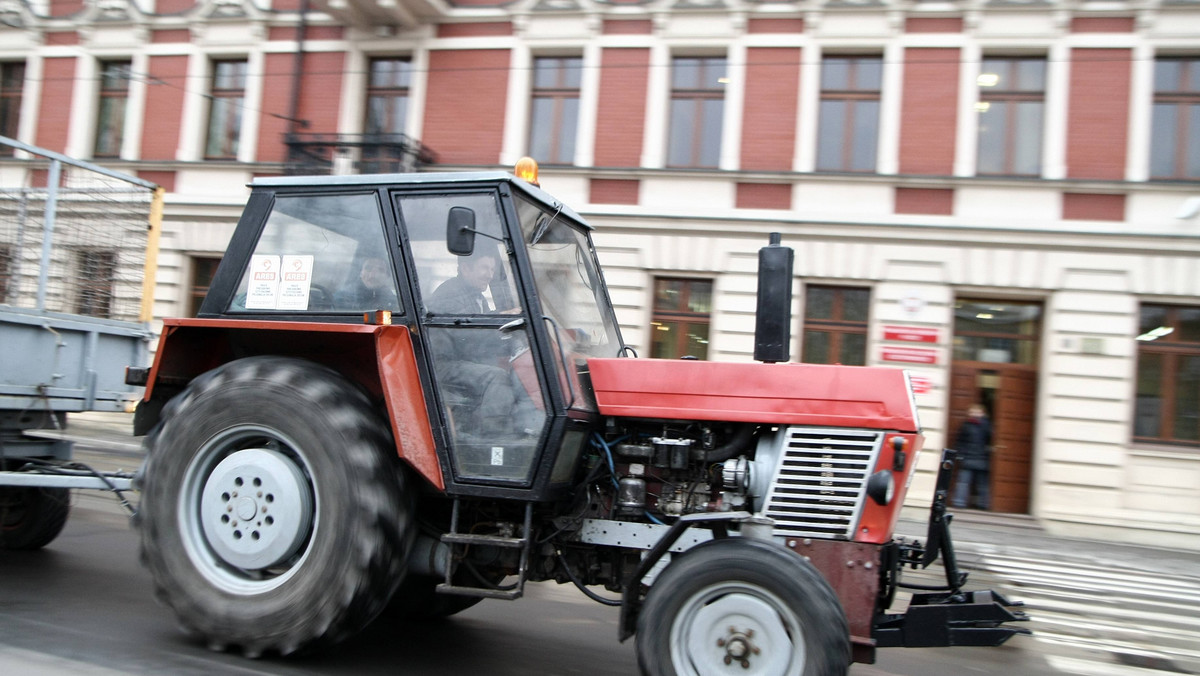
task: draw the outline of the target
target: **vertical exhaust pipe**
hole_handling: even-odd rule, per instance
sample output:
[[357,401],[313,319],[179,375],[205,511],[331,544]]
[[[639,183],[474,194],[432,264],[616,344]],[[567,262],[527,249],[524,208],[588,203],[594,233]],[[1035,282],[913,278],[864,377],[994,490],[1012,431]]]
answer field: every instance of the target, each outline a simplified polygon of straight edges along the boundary
[[754,359],[765,363],[786,362],[790,359],[790,336],[794,255],[793,248],[781,246],[781,233],[770,233],[769,245],[760,249],[759,256]]

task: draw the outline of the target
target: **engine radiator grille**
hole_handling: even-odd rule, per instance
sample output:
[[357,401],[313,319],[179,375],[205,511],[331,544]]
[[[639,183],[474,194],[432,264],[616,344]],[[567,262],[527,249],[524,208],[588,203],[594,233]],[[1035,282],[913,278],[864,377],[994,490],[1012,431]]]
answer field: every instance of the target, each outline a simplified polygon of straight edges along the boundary
[[761,513],[775,520],[774,535],[786,537],[810,537],[850,539],[857,525],[865,497],[867,480],[877,460],[884,434],[880,431],[853,429],[793,427],[781,431],[777,466]]

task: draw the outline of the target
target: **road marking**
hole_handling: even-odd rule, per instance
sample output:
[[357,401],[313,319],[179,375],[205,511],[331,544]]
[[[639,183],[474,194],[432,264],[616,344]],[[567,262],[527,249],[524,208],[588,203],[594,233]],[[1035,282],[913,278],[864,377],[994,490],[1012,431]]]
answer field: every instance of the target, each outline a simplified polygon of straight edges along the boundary
[[1045,655],[1047,662],[1058,671],[1069,674],[1077,674],[1085,676],[1162,676],[1163,672],[1159,670],[1113,664],[1053,655]]

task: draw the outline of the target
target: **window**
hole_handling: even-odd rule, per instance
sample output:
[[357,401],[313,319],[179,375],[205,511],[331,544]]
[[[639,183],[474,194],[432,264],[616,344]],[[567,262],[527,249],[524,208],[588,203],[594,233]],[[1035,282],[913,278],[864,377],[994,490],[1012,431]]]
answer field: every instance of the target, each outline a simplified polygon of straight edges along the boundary
[[541,163],[556,164],[571,164],[574,159],[582,67],[582,59],[577,57],[539,58],[534,60],[533,87],[530,122],[530,155]]
[[[25,63],[0,63],[0,134],[14,139],[18,137],[19,123],[25,72]],[[10,156],[14,153],[12,147],[0,147],[0,154]]]
[[724,88],[726,77],[726,58],[674,58],[672,66],[672,81],[668,154],[667,165],[675,167],[717,168],[719,161],[723,122]]
[[236,159],[238,152],[245,92],[247,61],[218,61],[213,63],[213,75],[211,93],[211,101],[205,157],[211,159]]
[[390,134],[402,134],[405,130],[411,78],[411,64],[408,59],[389,57],[372,59],[369,66],[369,78],[367,96],[367,116],[364,127],[364,132],[369,135]]
[[669,359],[688,357],[707,359],[712,296],[712,282],[707,280],[660,278],[655,280],[653,313],[651,324],[651,357]]
[[108,250],[94,249],[81,249],[76,252],[80,284],[75,304],[75,312],[84,315],[104,318],[110,316],[113,297],[114,272],[117,261],[116,253]]
[[1158,59],[1155,64],[1155,90],[1152,116],[1151,173],[1152,178],[1183,179],[1200,179],[1200,58]]
[[1046,61],[1039,58],[990,58],[983,61],[978,81],[980,95],[977,105],[978,119],[978,151],[977,172],[981,175],[1015,175],[1038,176],[1040,172]]
[[94,157],[119,157],[122,144],[129,85],[129,76],[132,65],[130,61],[111,61],[100,63],[100,82],[97,125]]
[[191,287],[189,295],[189,316],[197,316],[204,298],[207,294],[221,258],[192,257],[192,268]]
[[0,245],[0,304],[12,304],[8,298],[8,291],[10,287],[16,288],[15,280],[12,279],[12,253],[11,248],[7,245]]
[[1200,307],[1143,305],[1140,310],[1134,435],[1136,440],[1145,442],[1200,444]]
[[861,288],[807,285],[805,292],[805,313],[801,361],[805,363],[854,365],[864,365],[866,357],[866,343],[870,293],[868,289]]
[[840,56],[824,58],[822,62],[817,163],[817,170],[872,172],[876,167],[876,152],[878,141],[882,59],[874,56]]
[[401,311],[396,282],[377,198],[373,193],[329,195],[276,195],[273,206],[229,308],[229,312],[353,313],[360,316],[364,312],[379,310]]
[[996,299],[957,299],[954,308],[954,318],[953,357],[955,361],[969,361],[1036,365],[1038,360],[1040,325],[1042,309],[1041,304],[1034,302],[1007,301]]

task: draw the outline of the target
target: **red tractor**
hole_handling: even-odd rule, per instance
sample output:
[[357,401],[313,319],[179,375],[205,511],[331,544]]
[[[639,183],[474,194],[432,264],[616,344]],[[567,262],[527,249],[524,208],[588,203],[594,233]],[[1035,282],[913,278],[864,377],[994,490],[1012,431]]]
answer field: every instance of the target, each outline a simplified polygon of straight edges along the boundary
[[[258,179],[197,319],[167,319],[153,367],[129,370],[129,381],[147,386],[134,425],[146,437],[140,525],[143,556],[162,598],[186,628],[217,649],[289,654],[343,640],[384,612],[396,617],[448,616],[487,598],[517,599],[528,581],[571,583],[596,601],[620,607],[620,639],[635,635],[643,673],[664,674],[842,674],[883,646],[997,645],[1021,630],[1002,623],[1026,618],[990,592],[964,592],[949,544],[944,496],[952,454],[945,455],[926,545],[899,542],[891,536],[923,440],[909,381],[901,369],[787,364],[792,251],[773,241],[761,251],[757,363],[641,359],[623,342],[585,220],[534,184],[502,172]],[[888,614],[904,566],[925,566],[946,553],[947,585],[914,595],[905,614]]]

